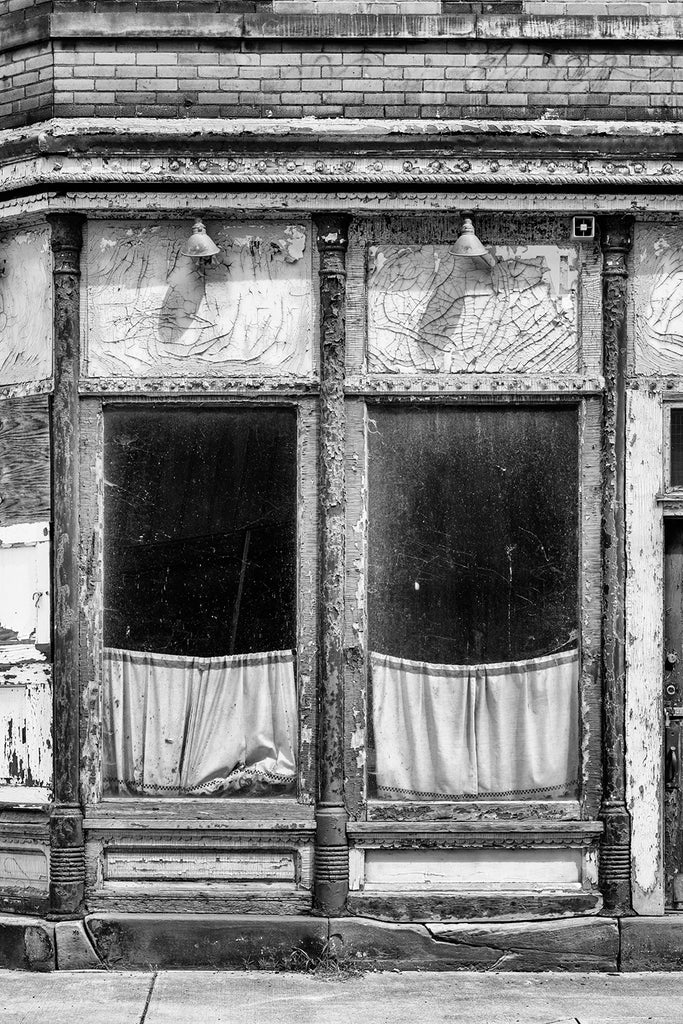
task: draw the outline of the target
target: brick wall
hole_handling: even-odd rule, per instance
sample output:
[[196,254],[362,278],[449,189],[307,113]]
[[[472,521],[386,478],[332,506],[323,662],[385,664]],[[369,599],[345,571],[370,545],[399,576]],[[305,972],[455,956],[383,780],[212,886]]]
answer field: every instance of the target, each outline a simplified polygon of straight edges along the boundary
[[683,45],[626,48],[622,45],[583,43],[489,43],[469,40],[457,41],[294,44],[269,40],[223,47],[189,42],[173,45],[137,41],[95,46],[87,43],[54,51],[54,110],[56,116],[262,117],[433,117],[456,118],[507,117],[521,118],[554,117],[614,119],[673,120],[683,119]]
[[53,60],[51,48],[45,45],[32,45],[0,54],[0,126],[5,127],[36,122],[52,116],[53,104]]
[[[259,6],[261,14],[231,15],[223,11],[199,17],[176,13],[153,20],[142,9],[156,6],[153,0],[139,0],[131,14],[131,0],[116,5],[110,0],[55,0],[52,21],[44,17],[45,4],[25,0],[0,0],[13,26],[13,42],[0,34],[0,127],[9,127],[53,116],[146,116],[172,118],[211,117],[546,118],[683,121],[683,21],[667,25],[649,22],[649,40],[631,19],[615,19],[600,27],[593,18],[574,23],[551,18],[540,28],[549,38],[524,39],[525,33],[538,35],[538,22],[521,23],[516,15],[485,16],[467,15],[450,19],[380,19],[376,24],[301,16],[305,24],[264,13],[265,0],[250,0],[249,6]],[[156,0],[156,5],[197,3],[205,0]],[[239,0],[209,0],[222,6]],[[177,19],[167,31],[167,19]]]

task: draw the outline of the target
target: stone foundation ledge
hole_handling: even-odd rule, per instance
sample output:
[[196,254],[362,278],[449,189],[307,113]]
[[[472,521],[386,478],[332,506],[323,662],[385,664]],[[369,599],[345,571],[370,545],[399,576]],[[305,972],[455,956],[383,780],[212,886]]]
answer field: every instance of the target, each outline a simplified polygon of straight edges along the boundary
[[364,918],[324,918],[293,916],[166,914],[103,914],[91,914],[83,920],[54,922],[31,916],[0,915],[0,968],[38,972],[103,969],[140,970],[181,968],[290,971],[314,974],[347,973],[382,970],[541,972],[545,971],[597,972],[676,971],[683,970],[683,916],[613,918],[596,916],[509,923],[437,922],[395,924]]
[[[464,971],[566,971],[615,972],[625,958],[624,970],[678,970],[683,962],[683,919],[631,919],[621,922],[603,916],[509,923],[387,923],[365,918],[189,914],[95,914],[78,921],[53,922],[30,917],[0,916],[0,968],[34,971],[112,969],[117,970],[184,969],[279,970],[323,975],[383,970]],[[620,926],[625,938],[620,942]]]

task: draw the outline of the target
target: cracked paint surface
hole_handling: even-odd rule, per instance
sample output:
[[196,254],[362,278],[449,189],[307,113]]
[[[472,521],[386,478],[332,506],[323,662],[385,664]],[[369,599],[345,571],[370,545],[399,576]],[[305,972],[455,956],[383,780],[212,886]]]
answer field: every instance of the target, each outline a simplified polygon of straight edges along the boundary
[[634,339],[636,372],[647,374],[683,374],[683,233],[679,225],[637,224],[634,235]]
[[52,335],[51,262],[48,231],[46,226],[17,232],[0,240],[0,385],[26,383],[48,378],[52,371]]
[[490,247],[497,264],[491,269],[482,260],[454,256],[451,245],[393,245],[370,246],[368,284],[368,369],[375,372],[512,372],[543,373],[551,371],[577,372],[579,365],[576,312],[578,275],[574,250],[548,246]]
[[52,748],[51,741],[52,707],[51,668],[44,656],[34,647],[27,645],[0,647],[0,786],[49,787],[52,779]]
[[221,250],[208,266],[180,254],[191,231],[190,221],[156,224],[91,222],[88,228],[86,255],[86,367],[88,376],[170,377],[188,374],[219,376],[226,373],[305,374],[313,370],[312,321],[313,317],[309,230],[305,225],[270,223],[206,223],[207,232]]

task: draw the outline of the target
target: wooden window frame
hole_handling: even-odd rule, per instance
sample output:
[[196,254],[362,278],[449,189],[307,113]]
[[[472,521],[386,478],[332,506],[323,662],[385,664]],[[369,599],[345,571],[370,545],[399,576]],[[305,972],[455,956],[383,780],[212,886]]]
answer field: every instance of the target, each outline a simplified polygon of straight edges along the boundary
[[349,398],[347,405],[347,644],[354,654],[348,661],[346,685],[346,733],[353,738],[347,750],[347,796],[352,814],[357,820],[396,821],[457,820],[494,817],[529,819],[544,818],[571,821],[596,818],[600,803],[601,787],[600,717],[601,699],[599,680],[600,650],[600,434],[601,400],[592,396],[577,400],[576,396],[488,396],[426,396],[417,394],[390,399],[414,407],[440,405],[459,406],[505,406],[512,409],[528,403],[546,408],[571,406],[577,410],[579,435],[579,488],[577,492],[579,533],[579,644],[581,653],[580,686],[580,785],[577,799],[519,801],[481,798],[431,801],[388,801],[368,797],[365,752],[368,665],[366,580],[368,531],[367,498],[367,404],[377,404],[378,396],[372,394]]
[[[317,667],[318,568],[317,491],[318,401],[314,395],[282,396],[268,389],[255,396],[230,398],[201,395],[172,396],[167,394],[151,397],[132,393],[82,397],[80,403],[81,452],[80,467],[81,562],[80,674],[82,706],[85,712],[81,723],[82,775],[86,826],[97,821],[187,821],[209,820],[234,828],[238,823],[281,822],[284,827],[298,828],[312,821],[315,784],[314,746]],[[104,420],[107,408],[196,408],[209,406],[220,409],[289,407],[297,411],[297,618],[296,673],[299,720],[299,738],[296,796],[207,798],[195,797],[141,798],[104,795],[101,778],[103,607]]]

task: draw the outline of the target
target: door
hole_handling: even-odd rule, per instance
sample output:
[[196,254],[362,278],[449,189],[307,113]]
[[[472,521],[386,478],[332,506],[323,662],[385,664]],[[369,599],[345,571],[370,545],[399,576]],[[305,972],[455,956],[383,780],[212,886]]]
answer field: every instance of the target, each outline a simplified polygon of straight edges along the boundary
[[681,797],[683,762],[683,520],[671,519],[665,523],[665,624],[664,676],[665,750],[665,884],[666,906],[668,910],[683,910],[683,805]]

